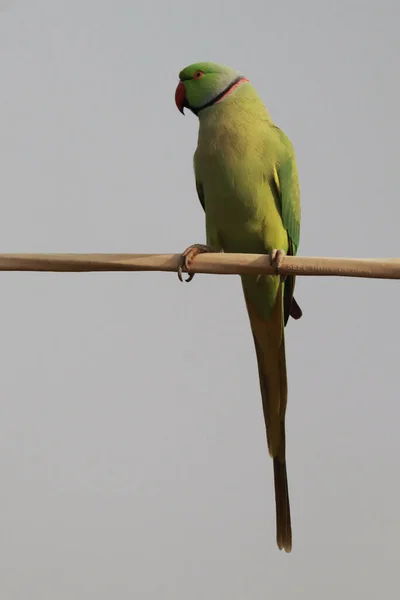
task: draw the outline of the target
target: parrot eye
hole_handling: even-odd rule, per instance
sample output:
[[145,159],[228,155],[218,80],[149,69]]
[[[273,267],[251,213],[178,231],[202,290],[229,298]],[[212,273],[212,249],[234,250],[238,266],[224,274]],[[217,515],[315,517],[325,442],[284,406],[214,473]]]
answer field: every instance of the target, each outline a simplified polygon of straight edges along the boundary
[[199,79],[203,77],[204,76],[204,72],[200,70],[198,70],[194,73],[193,78],[194,79]]

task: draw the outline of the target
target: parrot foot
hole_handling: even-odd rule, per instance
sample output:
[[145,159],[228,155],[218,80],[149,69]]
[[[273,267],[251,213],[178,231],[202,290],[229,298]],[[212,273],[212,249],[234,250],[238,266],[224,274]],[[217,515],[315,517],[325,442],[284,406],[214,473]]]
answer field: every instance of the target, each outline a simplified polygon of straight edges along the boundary
[[206,245],[202,244],[193,244],[186,249],[183,253],[180,258],[178,269],[178,277],[181,282],[190,282],[193,278],[195,274],[190,272],[186,280],[183,279],[183,271],[188,272],[192,261],[197,255],[203,253],[212,252],[212,248]]
[[272,250],[269,255],[270,255],[271,266],[275,266],[276,274],[279,275],[280,273],[280,268],[281,266],[286,253],[283,249],[272,249]]

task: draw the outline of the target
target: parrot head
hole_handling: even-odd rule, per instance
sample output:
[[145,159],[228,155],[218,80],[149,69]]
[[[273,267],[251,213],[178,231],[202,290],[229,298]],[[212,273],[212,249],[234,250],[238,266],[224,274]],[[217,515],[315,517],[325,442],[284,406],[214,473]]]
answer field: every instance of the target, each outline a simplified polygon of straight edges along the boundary
[[248,80],[240,75],[237,71],[229,67],[209,62],[201,62],[189,66],[182,70],[179,74],[180,81],[176,89],[175,96],[175,102],[179,110],[184,114],[184,108],[187,108],[197,115],[199,111],[221,101],[226,97],[240,85]]

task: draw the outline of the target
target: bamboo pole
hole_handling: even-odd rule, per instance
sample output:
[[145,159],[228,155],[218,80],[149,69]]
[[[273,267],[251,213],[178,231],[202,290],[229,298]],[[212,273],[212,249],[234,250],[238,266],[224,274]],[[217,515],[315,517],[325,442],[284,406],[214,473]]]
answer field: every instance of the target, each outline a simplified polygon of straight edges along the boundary
[[[177,271],[180,254],[0,254],[0,271],[92,272],[100,271]],[[348,258],[298,257],[285,256],[280,269],[281,275],[318,276],[335,276],[392,279],[400,279],[400,258],[359,259]],[[275,273],[268,256],[255,254],[210,253],[198,255],[192,262],[191,272],[196,273],[223,274],[271,274]]]

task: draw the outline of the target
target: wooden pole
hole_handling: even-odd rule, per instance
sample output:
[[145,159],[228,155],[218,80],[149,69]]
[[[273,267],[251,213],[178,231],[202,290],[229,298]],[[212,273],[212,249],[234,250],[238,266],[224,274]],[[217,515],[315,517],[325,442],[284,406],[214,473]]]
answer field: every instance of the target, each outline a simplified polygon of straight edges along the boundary
[[[177,271],[180,254],[0,254],[0,271],[92,272],[100,271]],[[280,272],[283,275],[360,277],[367,278],[400,279],[400,258],[358,259],[352,258],[293,257],[287,256],[283,260]],[[269,257],[265,255],[249,254],[210,253],[198,255],[193,261],[191,272],[196,273],[223,274],[272,274],[276,271],[270,265]]]

